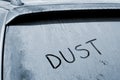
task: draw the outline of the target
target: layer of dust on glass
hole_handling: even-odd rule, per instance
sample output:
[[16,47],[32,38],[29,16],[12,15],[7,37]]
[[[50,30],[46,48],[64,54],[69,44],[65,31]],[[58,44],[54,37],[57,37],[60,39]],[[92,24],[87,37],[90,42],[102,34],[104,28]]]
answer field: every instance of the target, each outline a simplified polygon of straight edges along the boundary
[[63,21],[63,22],[52,23],[46,24],[39,23],[28,25],[15,25],[9,26],[7,27],[5,44],[4,63],[4,80],[118,80],[120,77],[120,57],[119,59],[120,53],[120,43],[119,45],[120,39],[120,22],[75,22],[67,23]]

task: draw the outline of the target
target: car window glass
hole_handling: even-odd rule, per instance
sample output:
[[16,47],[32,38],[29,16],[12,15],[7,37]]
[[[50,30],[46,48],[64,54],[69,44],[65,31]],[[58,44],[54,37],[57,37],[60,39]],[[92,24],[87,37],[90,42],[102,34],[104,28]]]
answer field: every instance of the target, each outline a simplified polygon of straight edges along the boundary
[[63,20],[59,19],[53,22],[51,20],[47,21],[50,23],[44,22],[38,22],[34,23],[30,22],[30,26],[29,24],[17,25],[10,25],[7,27],[6,34],[5,42],[4,57],[4,80],[101,80],[99,79],[106,80],[118,80],[120,77],[120,65],[119,61],[120,51],[120,43],[119,45],[120,37],[120,21],[107,21],[87,22],[83,21],[83,22],[79,19],[75,19]]

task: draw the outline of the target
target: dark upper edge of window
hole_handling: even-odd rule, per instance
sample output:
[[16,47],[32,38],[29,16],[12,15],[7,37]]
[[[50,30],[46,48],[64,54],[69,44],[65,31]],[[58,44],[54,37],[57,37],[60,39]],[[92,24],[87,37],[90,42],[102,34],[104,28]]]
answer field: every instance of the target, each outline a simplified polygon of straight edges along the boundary
[[40,22],[43,24],[57,23],[59,20],[63,20],[63,22],[68,22],[68,23],[80,21],[83,22],[91,22],[106,21],[119,21],[120,19],[120,9],[96,9],[94,10],[72,10],[58,11],[42,12],[32,13],[28,14],[24,14],[17,17],[8,23],[7,25],[32,25],[33,23]]

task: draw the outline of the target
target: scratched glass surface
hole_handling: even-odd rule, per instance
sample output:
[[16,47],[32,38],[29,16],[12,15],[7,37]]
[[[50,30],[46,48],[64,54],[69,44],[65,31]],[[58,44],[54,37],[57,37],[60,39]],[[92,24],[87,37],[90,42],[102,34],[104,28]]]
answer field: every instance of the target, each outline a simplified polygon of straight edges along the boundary
[[31,25],[16,25],[8,26],[7,29],[6,34],[4,62],[4,80],[116,80],[120,79],[120,42],[120,22],[118,21],[114,22],[110,21],[98,22],[78,22],[80,21],[67,23],[63,21],[59,21],[56,23],[51,23],[47,24],[39,23],[31,23]]

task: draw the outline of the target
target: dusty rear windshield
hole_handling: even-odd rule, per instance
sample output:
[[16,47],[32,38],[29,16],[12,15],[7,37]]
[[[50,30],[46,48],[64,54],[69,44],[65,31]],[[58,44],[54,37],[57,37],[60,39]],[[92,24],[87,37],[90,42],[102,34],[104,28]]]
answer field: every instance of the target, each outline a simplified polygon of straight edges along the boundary
[[63,19],[57,18],[59,19],[52,20],[36,21],[32,21],[22,24],[23,23],[20,24],[8,25],[6,29],[5,43],[4,52],[4,80],[118,80],[120,77],[120,61],[119,63],[120,57],[119,59],[120,53],[120,43],[119,45],[120,37],[120,21],[118,20],[114,21],[107,19],[109,20],[100,19],[100,21],[94,21],[97,19],[92,20],[92,18],[83,20],[83,18],[75,18]]

